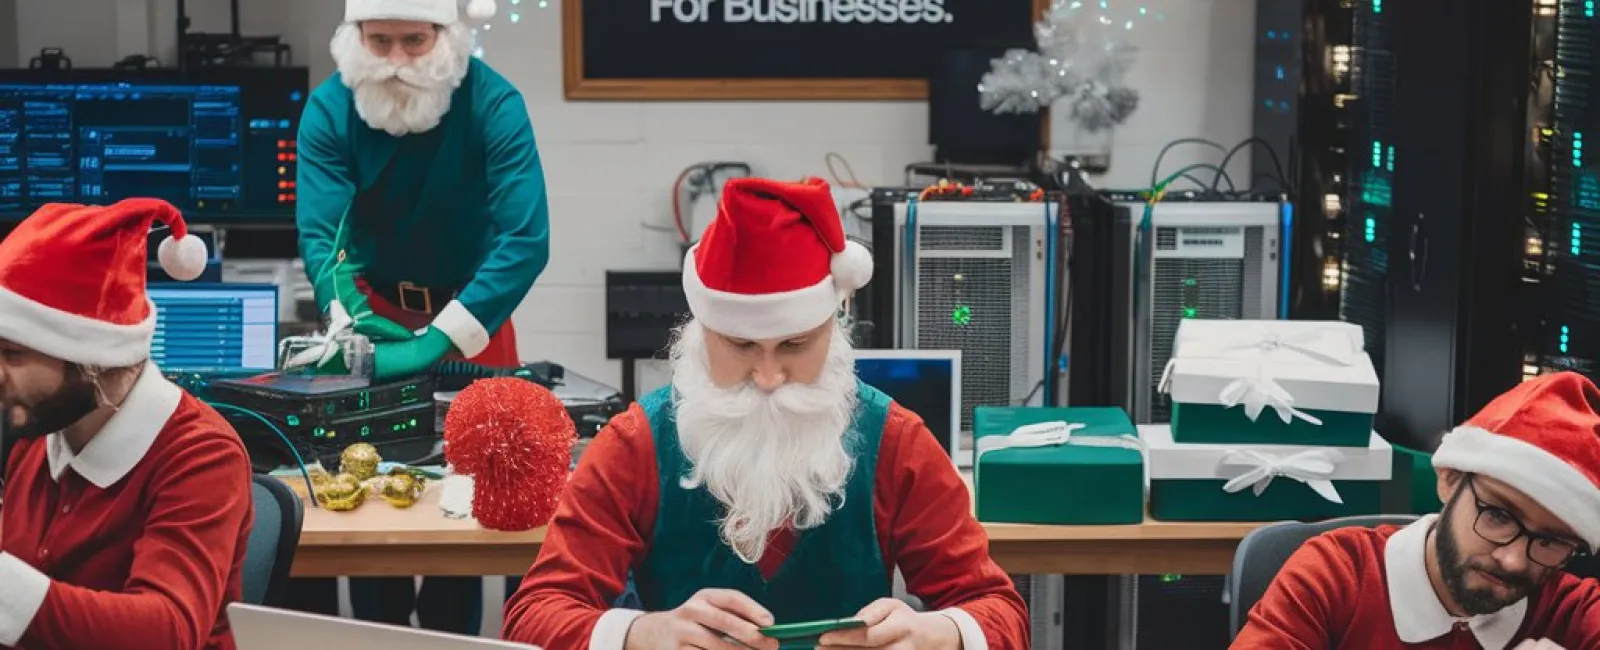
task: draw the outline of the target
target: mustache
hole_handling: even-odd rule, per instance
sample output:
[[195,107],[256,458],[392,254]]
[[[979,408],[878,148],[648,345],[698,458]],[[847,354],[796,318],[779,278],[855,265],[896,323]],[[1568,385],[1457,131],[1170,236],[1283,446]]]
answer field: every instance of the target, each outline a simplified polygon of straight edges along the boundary
[[1470,561],[1466,564],[1467,568],[1484,573],[1504,583],[1509,587],[1526,590],[1531,590],[1534,584],[1527,576],[1518,574],[1505,572],[1494,566]]

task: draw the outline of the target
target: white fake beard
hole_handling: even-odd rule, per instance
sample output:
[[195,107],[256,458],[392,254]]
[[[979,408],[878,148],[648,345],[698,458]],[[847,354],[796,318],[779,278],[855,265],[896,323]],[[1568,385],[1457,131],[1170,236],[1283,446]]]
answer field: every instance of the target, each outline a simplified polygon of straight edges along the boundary
[[824,371],[814,384],[789,383],[769,394],[749,383],[727,388],[717,386],[711,379],[703,326],[693,320],[681,328],[671,350],[678,436],[683,451],[691,465],[690,474],[680,480],[686,489],[703,485],[728,510],[720,523],[720,537],[744,561],[753,565],[764,555],[770,534],[788,525],[802,531],[823,524],[834,509],[843,504],[846,483],[854,462],[843,438],[851,424],[858,401],[853,349],[843,323],[835,326]]
[[339,27],[332,41],[332,54],[345,85],[353,91],[357,113],[367,124],[397,137],[427,131],[437,127],[451,107],[452,96],[468,72],[472,48],[472,33],[464,26],[458,23],[444,28],[438,36],[434,49],[426,55],[401,66],[396,66],[369,51],[363,42],[359,26],[348,23]]

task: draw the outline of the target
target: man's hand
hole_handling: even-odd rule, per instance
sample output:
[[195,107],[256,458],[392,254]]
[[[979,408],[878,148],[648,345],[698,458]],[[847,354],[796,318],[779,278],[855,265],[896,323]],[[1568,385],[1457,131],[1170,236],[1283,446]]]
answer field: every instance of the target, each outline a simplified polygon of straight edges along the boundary
[[677,650],[688,647],[710,650],[777,650],[779,641],[761,635],[759,628],[774,624],[772,613],[738,590],[706,589],[698,592],[680,607],[672,611],[647,614],[636,619],[629,629],[624,646],[625,650]]
[[959,628],[950,618],[938,613],[919,613],[898,599],[884,598],[871,603],[854,616],[866,623],[866,627],[830,632],[820,637],[818,650],[861,648],[875,648],[897,650],[960,650],[962,646]]
[[436,328],[430,327],[425,333],[410,340],[401,342],[378,342],[374,344],[374,378],[380,381],[386,381],[406,377],[423,373],[449,353],[453,345],[448,336]]
[[1516,646],[1514,650],[1564,650],[1564,648],[1556,643],[1547,639],[1542,639],[1538,640],[1526,640]]

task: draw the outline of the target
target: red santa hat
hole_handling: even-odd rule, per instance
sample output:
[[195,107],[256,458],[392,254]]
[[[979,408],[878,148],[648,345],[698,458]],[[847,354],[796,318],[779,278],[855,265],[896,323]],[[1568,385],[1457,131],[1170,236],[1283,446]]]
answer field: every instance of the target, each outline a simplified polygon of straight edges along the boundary
[[0,338],[71,363],[105,367],[125,367],[148,359],[157,314],[147,295],[147,239],[154,221],[166,224],[170,235],[157,248],[160,266],[176,280],[191,280],[203,273],[208,257],[205,244],[187,231],[186,223],[176,208],[162,200],[133,198],[108,207],[56,204],[46,205],[29,217],[0,243],[0,327]]
[[[356,23],[369,20],[403,20],[427,22],[439,25],[452,25],[459,21],[458,0],[346,0],[345,23]],[[478,22],[486,22],[494,17],[497,8],[494,0],[470,0],[467,6],[467,17]]]
[[1600,548],[1600,412],[1600,392],[1590,380],[1576,373],[1560,372],[1525,381],[1490,402],[1479,413],[1447,434],[1433,457],[1433,466],[1489,476],[1521,491],[1562,520],[1589,544],[1591,549]]
[[750,178],[734,179],[725,185],[717,217],[686,256],[682,280],[692,315],[704,326],[726,336],[755,340],[787,337],[814,329],[835,315],[843,302],[870,280],[874,266],[871,253],[863,246],[846,238],[831,190],[823,180],[812,178],[796,183]]

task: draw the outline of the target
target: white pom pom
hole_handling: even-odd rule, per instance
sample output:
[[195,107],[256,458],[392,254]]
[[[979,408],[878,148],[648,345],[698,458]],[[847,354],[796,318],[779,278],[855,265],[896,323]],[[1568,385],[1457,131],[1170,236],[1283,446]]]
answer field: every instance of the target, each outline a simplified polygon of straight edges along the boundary
[[871,252],[863,245],[852,240],[847,242],[844,250],[834,255],[831,261],[830,268],[837,289],[842,293],[849,295],[866,286],[873,275],[873,260]]
[[189,235],[175,241],[172,237],[164,238],[158,247],[158,260],[163,270],[175,280],[188,281],[198,278],[205,270],[209,257],[205,243],[198,237]]
[[495,15],[497,10],[496,3],[492,0],[471,0],[468,4],[466,9],[467,15],[471,20],[482,23],[491,20]]

